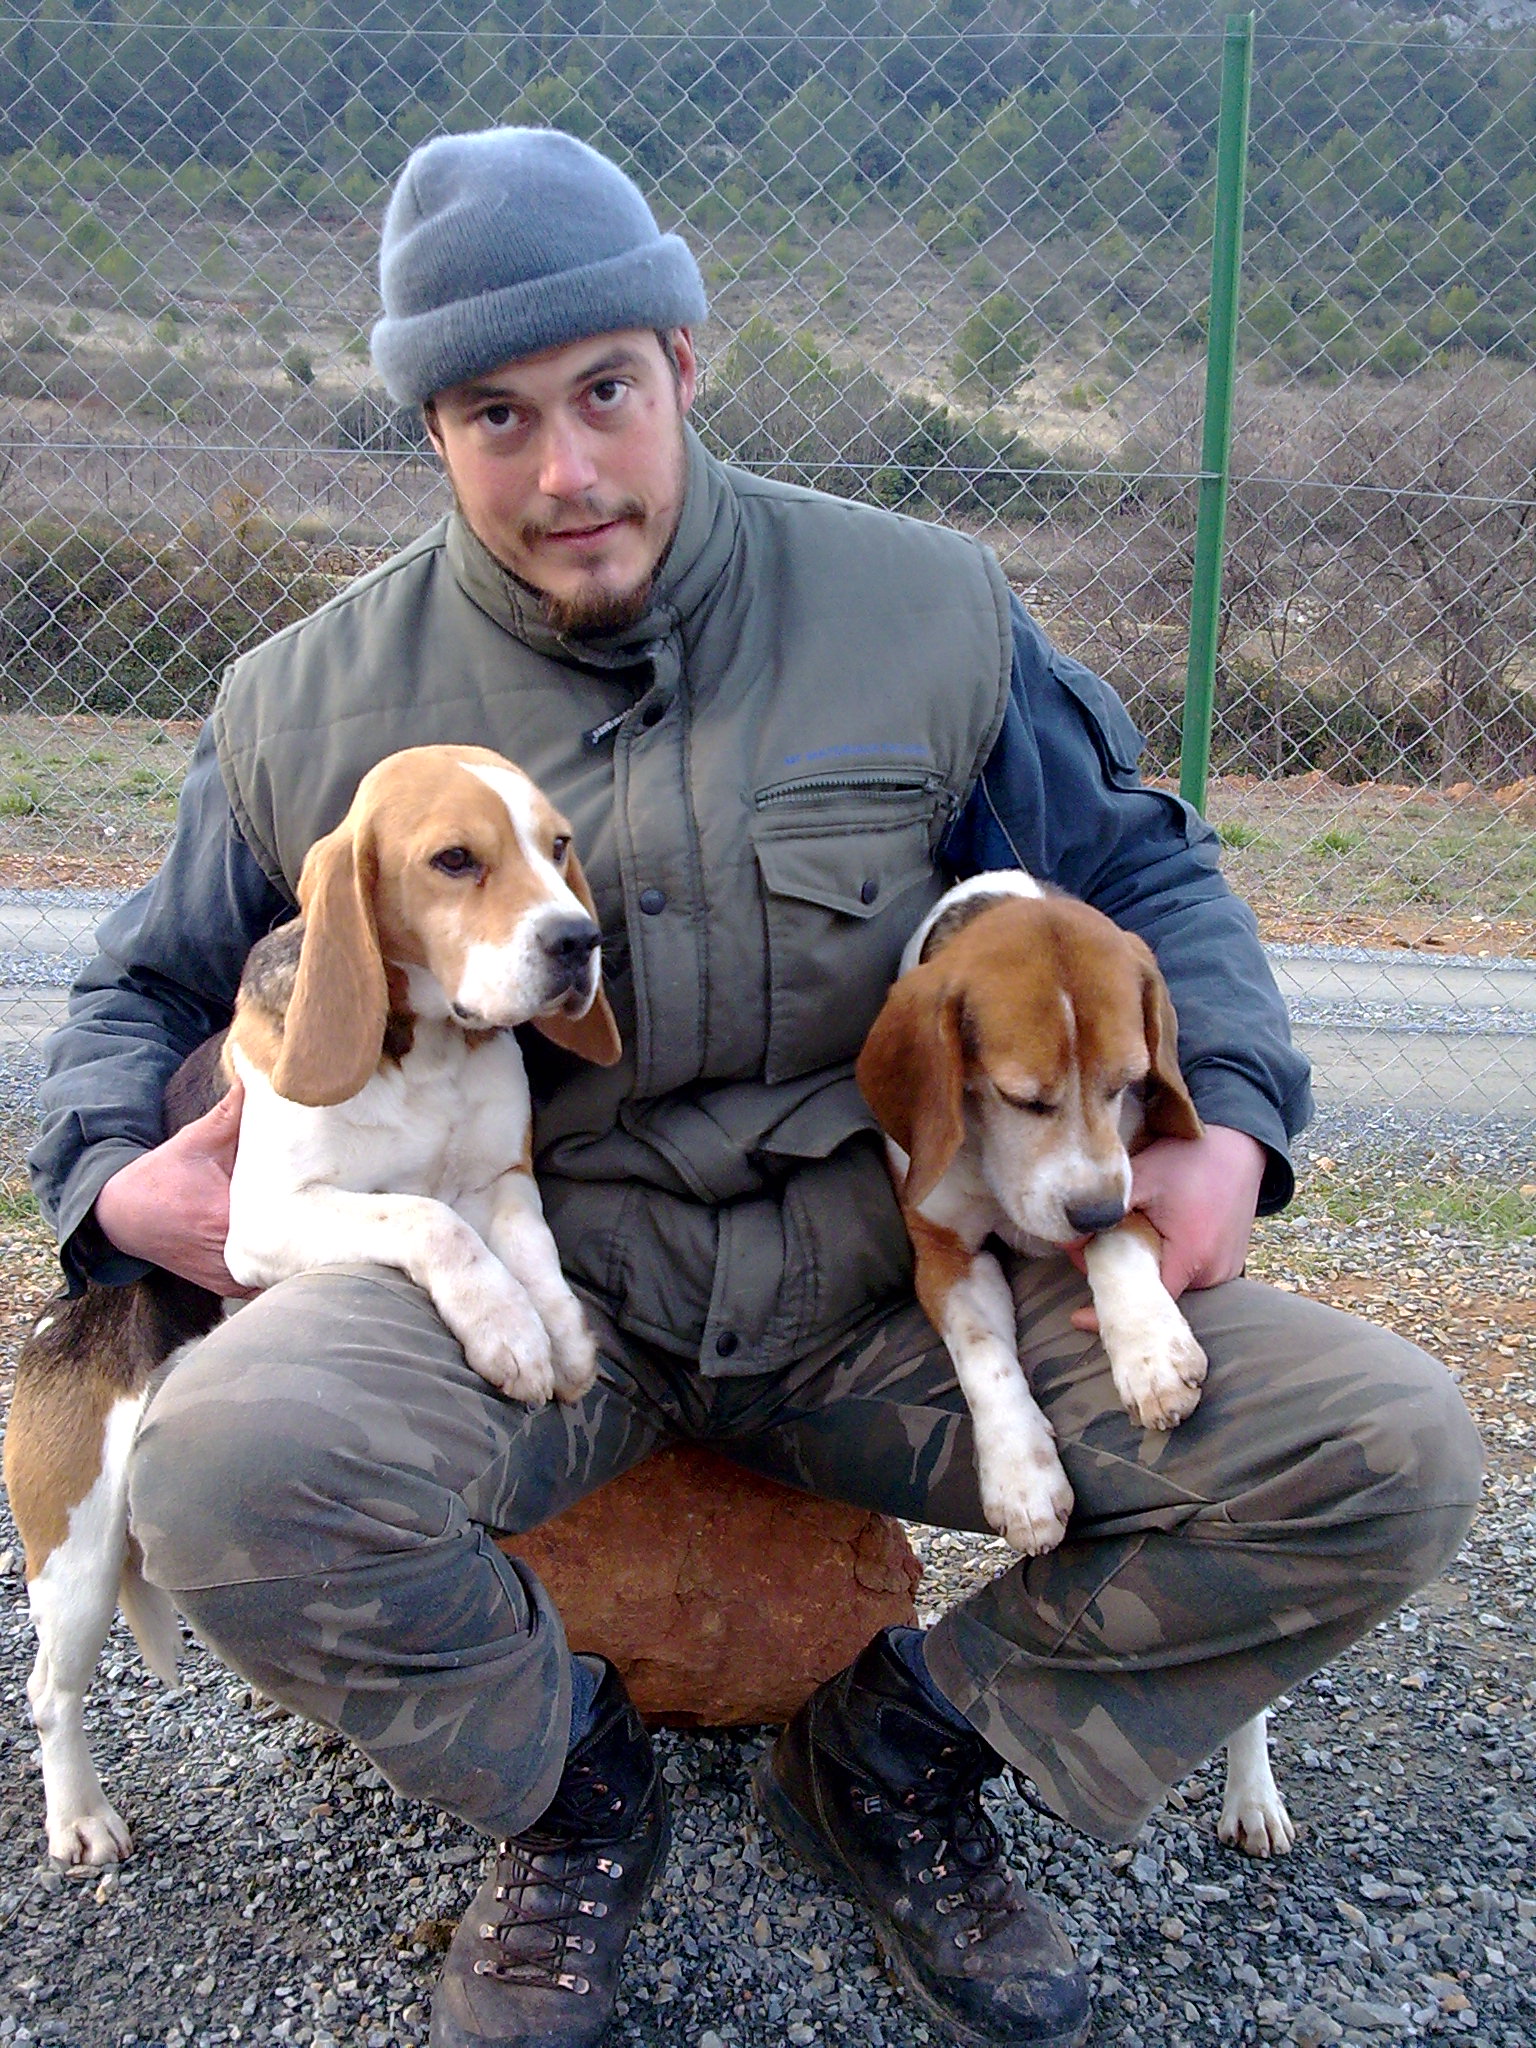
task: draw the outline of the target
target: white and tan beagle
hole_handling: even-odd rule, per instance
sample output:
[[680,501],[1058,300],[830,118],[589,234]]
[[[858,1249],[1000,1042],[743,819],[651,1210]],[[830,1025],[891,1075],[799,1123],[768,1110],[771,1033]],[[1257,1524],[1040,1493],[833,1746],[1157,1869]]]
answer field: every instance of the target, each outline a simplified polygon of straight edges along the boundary
[[[1025,1556],[1045,1553],[1063,1541],[1074,1500],[1050,1424],[1033,1397],[1018,1355],[1013,1296],[989,1238],[1029,1257],[1083,1242],[1088,1281],[1114,1386],[1128,1414],[1142,1427],[1171,1430],[1197,1407],[1208,1361],[1160,1277],[1161,1240],[1147,1219],[1130,1209],[1132,1155],[1153,1137],[1197,1138],[1203,1129],[1176,1062],[1176,1021],[1165,984],[1148,947],[1097,911],[1014,870],[978,875],[952,888],[916,930],[858,1061],[857,1081],[882,1127],[914,1255],[916,1295],[948,1348],[972,1416],[982,1506],[988,1522]],[[1263,1716],[1232,1737],[1221,1837],[1261,1856],[1290,1849],[1294,1834],[1269,1769]]]
[[[301,917],[252,949],[228,1034],[195,1053],[167,1092],[167,1128],[176,1129],[211,1107],[236,1076],[245,1084],[225,1261],[240,1284],[260,1288],[309,1269],[358,1261],[398,1266],[428,1293],[470,1365],[500,1392],[523,1401],[578,1400],[595,1378],[595,1350],[579,1305],[564,1280],[532,1175],[530,1092],[513,1027],[528,1022],[563,1047],[602,1065],[619,1058],[619,1036],[600,983],[599,927],[566,822],[511,762],[477,747],[416,748],[384,760],[364,778],[344,821],[311,849],[299,881]],[[41,1742],[49,1855],[67,1866],[111,1862],[130,1850],[130,1833],[104,1795],[85,1741],[82,1701],[118,1603],[153,1670],[172,1685],[180,1627],[166,1597],[143,1580],[127,1520],[127,1472],[134,1434],[156,1376],[177,1348],[208,1332],[223,1311],[214,1295],[158,1270],[131,1288],[90,1288],[52,1303],[21,1353],[5,1445],[4,1476],[25,1548],[29,1597],[39,1648],[28,1691]]]

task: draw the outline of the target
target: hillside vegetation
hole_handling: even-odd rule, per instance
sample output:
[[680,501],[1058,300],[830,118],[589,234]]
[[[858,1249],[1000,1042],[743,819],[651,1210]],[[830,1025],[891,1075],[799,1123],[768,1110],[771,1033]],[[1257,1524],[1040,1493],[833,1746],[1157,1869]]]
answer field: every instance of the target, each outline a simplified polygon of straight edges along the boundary
[[[74,7],[17,10],[0,38],[0,207],[26,250],[69,283],[93,276],[116,292],[138,283],[144,261],[114,202],[128,197],[163,221],[256,212],[343,222],[373,208],[409,148],[428,135],[506,120],[556,125],[604,141],[706,239],[739,227],[790,264],[839,224],[899,221],[951,256],[1002,231],[1086,252],[1090,269],[1048,318],[1091,319],[1134,355],[1201,329],[1204,264],[1188,257],[1205,239],[1223,1],[1061,1],[1024,11],[1004,0],[771,1],[439,0],[408,10],[397,0],[82,0]],[[1362,365],[1399,375],[1451,343],[1526,361],[1536,305],[1536,28],[1435,15],[1416,5],[1264,0],[1259,6],[1249,210],[1249,342],[1287,369],[1332,377]]]

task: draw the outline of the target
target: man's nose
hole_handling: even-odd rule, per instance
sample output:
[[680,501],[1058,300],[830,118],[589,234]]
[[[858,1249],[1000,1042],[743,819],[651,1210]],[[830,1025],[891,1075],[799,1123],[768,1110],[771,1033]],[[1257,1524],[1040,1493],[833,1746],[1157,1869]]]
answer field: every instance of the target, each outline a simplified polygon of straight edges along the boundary
[[539,486],[545,496],[562,500],[576,499],[591,491],[598,483],[598,471],[587,446],[586,435],[578,422],[562,421],[548,423],[540,453]]

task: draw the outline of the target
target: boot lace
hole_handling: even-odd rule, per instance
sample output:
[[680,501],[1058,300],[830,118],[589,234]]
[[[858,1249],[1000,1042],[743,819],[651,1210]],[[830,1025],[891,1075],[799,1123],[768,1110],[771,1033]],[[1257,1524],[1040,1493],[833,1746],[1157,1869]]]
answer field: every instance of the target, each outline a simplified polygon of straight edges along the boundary
[[933,1912],[957,1917],[953,1945],[963,1949],[981,1942],[1010,1916],[1012,1879],[1003,1859],[1003,1841],[981,1802],[981,1789],[995,1766],[987,1752],[975,1744],[956,1742],[942,1745],[916,1782],[897,1794],[889,1787],[871,1788],[862,1798],[863,1811],[872,1817],[888,1816],[903,1851],[919,1862],[914,1881],[933,1892]]
[[479,1935],[501,1948],[497,1959],[477,1958],[475,1972],[499,1982],[561,1989],[585,1996],[592,1983],[571,1960],[595,1954],[596,1942],[574,1925],[581,1918],[605,1918],[608,1904],[590,1894],[594,1880],[622,1878],[624,1865],[606,1851],[603,1835],[612,1835],[626,1803],[591,1761],[575,1761],[567,1769],[557,1801],[539,1822],[519,1836],[498,1841],[495,1898],[505,1908],[497,1920],[481,1923]]

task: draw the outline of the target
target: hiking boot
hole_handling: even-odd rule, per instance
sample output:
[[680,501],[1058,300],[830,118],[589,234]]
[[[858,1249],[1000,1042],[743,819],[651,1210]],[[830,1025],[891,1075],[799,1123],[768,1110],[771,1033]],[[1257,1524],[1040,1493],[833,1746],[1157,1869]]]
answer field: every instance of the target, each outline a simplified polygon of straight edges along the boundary
[[1058,1921],[1005,1864],[999,1835],[980,1804],[981,1785],[1003,1768],[996,1754],[972,1731],[958,1729],[937,1711],[884,1633],[847,1669],[817,1689],[754,1770],[753,1788],[763,1813],[778,1834],[811,1868],[864,1903],[889,1962],[928,2015],[970,2048],[1075,2048],[1089,2031],[1088,1986]]
[[455,1933],[432,2006],[430,2048],[586,2048],[602,2035],[612,2012],[623,1949],[666,1852],[669,1830],[663,1786],[648,1736],[614,1667],[605,1662],[587,1733],[572,1747],[553,1801],[542,1817],[519,1835],[498,1842],[491,1871]]

